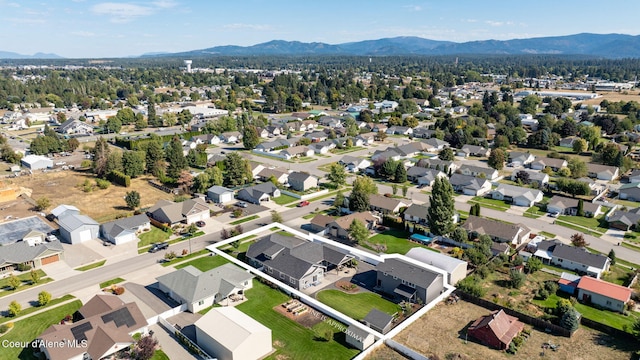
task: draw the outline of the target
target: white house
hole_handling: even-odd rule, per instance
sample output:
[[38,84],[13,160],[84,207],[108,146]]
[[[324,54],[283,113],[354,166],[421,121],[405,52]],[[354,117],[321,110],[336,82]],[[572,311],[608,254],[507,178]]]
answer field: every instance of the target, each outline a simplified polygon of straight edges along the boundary
[[234,197],[234,192],[227,188],[220,186],[212,186],[207,190],[207,194],[208,198],[215,203],[226,203],[232,201]]
[[102,237],[113,244],[118,245],[138,240],[138,234],[150,230],[151,227],[149,218],[144,213],[130,217],[122,218],[100,225],[100,230]]
[[467,276],[467,262],[462,260],[457,259],[447,255],[422,248],[417,247],[410,250],[406,254],[406,256],[426,264],[434,266],[447,272],[448,276],[448,283],[453,286],[459,281],[463,279]]
[[534,189],[505,184],[500,184],[492,193],[492,198],[498,200],[510,202],[517,206],[532,207],[536,202],[542,201],[543,197],[542,191]]

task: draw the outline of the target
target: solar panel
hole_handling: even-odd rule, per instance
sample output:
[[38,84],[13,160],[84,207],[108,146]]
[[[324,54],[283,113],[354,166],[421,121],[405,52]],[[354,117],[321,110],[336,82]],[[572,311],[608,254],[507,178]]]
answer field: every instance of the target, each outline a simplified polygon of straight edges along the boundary
[[74,337],[74,339],[78,341],[87,340],[87,337],[85,333],[90,330],[92,330],[92,326],[90,322],[88,322],[75,326],[71,328],[71,331]]
[[125,325],[128,327],[134,326],[136,322],[127,308],[125,307],[114,311],[104,315],[101,317],[103,322],[106,323],[113,321],[117,327],[122,327],[120,326]]

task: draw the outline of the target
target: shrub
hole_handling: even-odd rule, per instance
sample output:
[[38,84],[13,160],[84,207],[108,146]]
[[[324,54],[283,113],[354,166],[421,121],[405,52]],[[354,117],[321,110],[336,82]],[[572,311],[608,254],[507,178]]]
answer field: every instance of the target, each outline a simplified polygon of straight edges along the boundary
[[107,175],[107,179],[116,184],[121,186],[128,187],[130,186],[131,178],[131,177],[122,173],[118,171],[112,171]]
[[21,263],[17,265],[17,270],[20,271],[27,271],[31,270],[32,267],[29,265],[25,263]]
[[110,186],[110,182],[106,180],[97,178],[99,179],[96,179],[96,185],[101,189],[106,189]]
[[8,311],[10,316],[13,317],[17,316],[22,310],[21,304],[19,303],[15,300],[13,300],[9,305]]
[[51,295],[49,292],[45,291],[41,291],[38,295],[38,304],[39,306],[43,306],[47,305],[50,301],[52,296]]
[[464,279],[457,283],[457,287],[462,291],[476,297],[483,297],[487,291],[482,287],[481,280],[477,276],[473,275]]
[[114,287],[113,293],[116,295],[122,295],[125,291],[124,287],[116,287],[115,289]]

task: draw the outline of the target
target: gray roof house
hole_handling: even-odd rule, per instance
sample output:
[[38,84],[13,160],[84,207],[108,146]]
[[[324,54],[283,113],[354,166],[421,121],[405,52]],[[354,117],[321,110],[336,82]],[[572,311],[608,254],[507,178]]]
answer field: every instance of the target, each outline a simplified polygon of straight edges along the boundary
[[94,129],[92,125],[86,123],[76,119],[71,118],[62,123],[56,130],[58,132],[62,134],[92,134]]
[[462,260],[457,259],[442,253],[438,253],[424,248],[417,247],[409,250],[406,254],[406,256],[415,260],[434,266],[447,272],[448,276],[447,280],[450,285],[454,285],[459,281],[463,279],[467,276],[467,262]]
[[411,181],[420,185],[432,186],[435,181],[436,177],[446,177],[447,175],[443,172],[438,170],[416,166],[411,166],[407,171],[407,179]]
[[404,211],[403,215],[405,220],[421,224],[428,224],[428,216],[429,204],[417,204],[413,203]]
[[462,226],[466,230],[470,233],[474,233],[480,235],[485,234],[490,236],[494,242],[498,242],[519,245],[527,241],[531,232],[529,228],[523,225],[517,224],[510,224],[490,219],[470,215]]
[[269,201],[273,197],[277,197],[281,195],[280,191],[273,183],[269,182],[266,182],[242,189],[237,193],[237,198],[241,200],[247,201],[256,204],[258,204],[263,201]]
[[[63,258],[64,249],[59,240],[45,241],[45,234],[37,231],[31,231],[24,235],[24,240],[8,244],[3,244],[0,248],[0,274],[5,274],[13,272],[19,264],[26,264],[31,266],[36,269],[40,268],[44,265],[56,262]],[[40,241],[27,241],[31,238],[38,236]]]
[[252,284],[253,275],[233,264],[228,263],[204,272],[203,272],[192,266],[188,266],[158,277],[158,288],[162,291],[168,294],[169,297],[182,304],[187,304],[188,311],[195,313],[203,309],[218,303],[237,294],[242,294],[248,289],[252,288]]
[[150,230],[150,219],[144,214],[140,214],[125,218],[122,218],[100,225],[100,232],[103,238],[116,245],[124,244],[125,243],[138,240],[138,236],[141,232]]
[[508,203],[511,203],[518,206],[531,207],[537,202],[542,201],[543,197],[542,191],[530,188],[525,188],[523,187],[505,184],[500,184],[492,193],[492,198],[498,200],[502,200]]
[[640,183],[627,183],[629,184],[624,184],[620,187],[618,191],[619,197],[622,200],[636,201],[640,201]]
[[85,215],[78,214],[73,212],[65,211],[58,219],[59,229],[62,239],[71,244],[76,244],[98,238],[99,230],[99,225],[96,221]]
[[611,261],[606,255],[591,253],[585,249],[563,244],[556,240],[546,240],[538,243],[533,255],[540,258],[545,263],[549,263],[562,268],[572,270],[592,276],[599,279],[603,273],[609,270]]
[[151,218],[162,223],[173,225],[182,222],[189,224],[199,221],[203,221],[210,218],[210,210],[207,204],[201,198],[195,198],[176,203],[166,200],[160,200],[147,211],[147,215]]
[[526,169],[519,169],[514,171],[511,175],[511,181],[517,181],[518,173],[523,172],[527,174],[531,183],[537,183],[539,186],[547,184],[550,180],[549,175],[542,172]]
[[396,214],[404,207],[408,207],[412,202],[399,199],[388,197],[376,194],[369,195],[370,206],[370,210],[379,212],[385,214]]
[[607,220],[609,227],[626,231],[633,228],[637,228],[640,221],[640,208],[636,208],[629,211],[616,211],[612,214],[608,216],[606,220]]
[[542,170],[546,167],[550,167],[553,171],[557,171],[560,169],[568,166],[568,162],[564,159],[548,158],[536,158],[530,165],[531,169],[536,170]]
[[619,176],[619,169],[618,167],[599,164],[587,163],[587,169],[589,177],[594,178],[601,180],[606,180],[611,181]]
[[307,173],[301,172],[293,172],[289,174],[288,181],[289,187],[297,191],[303,192],[317,187],[318,185],[318,178],[314,176]]
[[511,165],[515,167],[522,166],[532,163],[535,159],[536,158],[533,154],[526,152],[519,152],[513,151],[509,153],[508,157],[508,161]]
[[466,164],[464,164],[459,167],[459,172],[464,175],[475,176],[481,176],[481,173],[487,179],[492,181],[499,177],[499,173],[496,169],[484,167],[475,166]]
[[444,149],[445,147],[449,147],[450,145],[447,141],[441,140],[434,137],[427,139],[422,139],[421,141],[431,146],[437,151]]
[[[572,198],[556,195],[555,195],[548,201],[546,209],[548,213],[556,213],[570,215],[575,216],[577,212],[579,201],[578,199]],[[602,213],[602,207],[600,204],[594,203],[587,201],[583,201],[583,209],[586,216],[592,217],[596,217]]]
[[461,192],[466,195],[473,196],[482,196],[490,191],[491,191],[491,183],[486,179],[480,178],[473,176],[453,173],[450,179],[450,183],[456,192]]
[[364,169],[371,165],[371,163],[369,160],[348,155],[345,155],[338,163],[344,166],[346,170],[352,172],[356,172]]
[[221,203],[221,204],[229,202],[233,200],[234,196],[234,192],[226,187],[218,186],[214,185],[207,190],[207,197],[215,203]]
[[442,274],[428,270],[411,262],[395,258],[388,258],[376,265],[377,278],[376,289],[389,295],[394,297],[398,301],[405,300],[416,302],[428,303],[435,299],[441,293],[444,288],[445,280]]
[[326,272],[337,269],[352,259],[351,255],[344,253],[337,248],[324,244],[316,243],[294,237],[277,234],[271,234],[250,245],[246,253],[247,258],[250,264],[267,274],[298,290],[302,290],[321,283]]
[[444,172],[448,174],[453,173],[459,167],[452,161],[441,160],[436,157],[428,159],[420,159],[417,165],[428,168],[439,170]]
[[457,151],[457,156],[467,157],[470,156],[483,157],[487,157],[491,154],[490,153],[491,150],[481,146],[465,144],[466,145],[463,145],[461,149]]

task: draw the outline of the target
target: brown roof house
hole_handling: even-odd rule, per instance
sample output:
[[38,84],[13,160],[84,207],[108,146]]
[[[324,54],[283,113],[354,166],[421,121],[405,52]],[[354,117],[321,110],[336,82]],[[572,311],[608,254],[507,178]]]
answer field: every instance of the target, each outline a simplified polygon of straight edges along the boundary
[[188,224],[194,223],[198,221],[202,221],[210,218],[210,211],[208,206],[201,198],[195,198],[176,203],[166,200],[160,200],[152,207],[147,211],[147,215],[154,220],[171,225],[182,222]]
[[[77,311],[83,319],[69,324],[56,324],[51,326],[39,336],[39,348],[49,360],[66,359],[101,359],[122,350],[127,350],[135,341],[131,336],[136,333],[146,333],[148,324],[137,304],[133,302],[125,304],[121,299],[114,295],[96,295]],[[45,346],[48,344],[55,344],[59,346]]]
[[377,224],[379,220],[376,216],[373,215],[369,212],[360,212],[358,213],[354,213],[334,219],[334,220],[326,225],[326,230],[325,234],[331,235],[336,238],[341,238],[345,239],[348,238],[348,230],[354,220],[358,220],[362,222],[369,229],[373,229]]
[[485,234],[490,236],[494,242],[507,243],[517,245],[521,244],[528,239],[531,232],[531,230],[524,225],[514,224],[509,224],[498,221],[470,215],[462,226],[466,230],[470,233],[475,233],[479,235]]
[[405,208],[412,204],[407,200],[403,200],[384,196],[376,194],[371,194],[369,197],[371,211],[376,211],[385,214],[395,214],[399,213],[402,208]]
[[507,315],[503,310],[496,310],[485,316],[478,318],[468,329],[468,335],[491,347],[503,350],[508,348],[511,342],[524,328],[524,324],[515,317]]

